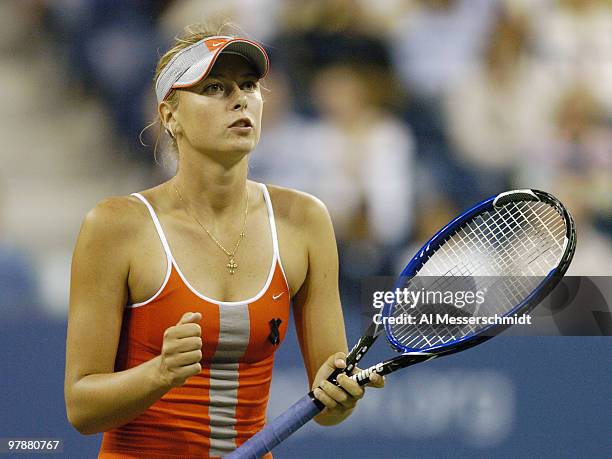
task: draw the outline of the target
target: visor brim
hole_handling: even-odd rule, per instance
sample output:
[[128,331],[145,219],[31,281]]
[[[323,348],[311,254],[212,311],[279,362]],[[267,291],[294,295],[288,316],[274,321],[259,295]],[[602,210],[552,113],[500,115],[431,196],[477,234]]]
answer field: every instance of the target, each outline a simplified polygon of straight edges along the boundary
[[178,79],[172,86],[172,89],[190,87],[195,85],[205,78],[209,74],[218,58],[222,54],[233,54],[241,56],[246,59],[255,71],[258,78],[263,78],[267,75],[269,67],[269,59],[265,49],[258,44],[244,39],[232,39],[216,50],[190,66]]

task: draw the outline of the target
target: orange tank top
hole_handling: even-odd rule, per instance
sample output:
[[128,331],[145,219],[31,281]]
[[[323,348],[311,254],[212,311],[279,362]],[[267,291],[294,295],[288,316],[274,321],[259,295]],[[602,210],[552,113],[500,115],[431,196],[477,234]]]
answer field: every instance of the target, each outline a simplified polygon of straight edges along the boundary
[[164,330],[176,324],[185,311],[198,311],[202,313],[202,371],[187,380],[183,386],[172,389],[136,418],[122,426],[104,433],[99,458],[163,457],[170,458],[217,458],[229,453],[264,426],[275,351],[285,335],[289,318],[290,292],[281,264],[272,204],[266,186],[261,185],[267,207],[273,243],[273,257],[266,283],[258,294],[248,300],[233,302],[216,301],[195,290],[182,273],[173,256],[159,220],[152,206],[141,194],[133,194],[147,206],[167,257],[167,271],[164,282],[156,294],[145,302],[125,306],[115,372],[136,366],[161,354]]

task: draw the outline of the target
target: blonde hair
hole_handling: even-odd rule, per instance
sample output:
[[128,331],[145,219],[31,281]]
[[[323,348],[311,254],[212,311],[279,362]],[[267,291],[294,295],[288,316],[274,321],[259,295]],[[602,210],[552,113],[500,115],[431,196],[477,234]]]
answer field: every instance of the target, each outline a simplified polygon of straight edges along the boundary
[[[219,35],[237,37],[242,34],[239,28],[235,25],[229,22],[225,22],[221,24],[200,23],[190,25],[185,27],[182,35],[174,38],[174,42],[171,48],[166,51],[159,59],[156,68],[153,80],[154,87],[160,73],[174,56],[184,49],[206,38]],[[159,130],[155,141],[154,152],[155,161],[157,162],[156,152],[161,133],[165,130],[162,121],[158,113],[155,121],[146,126],[141,133],[141,144],[142,142],[142,132],[159,122]],[[172,89],[165,100],[175,110],[178,106],[179,99],[177,91]],[[178,154],[178,147],[175,138],[171,136],[167,133],[172,145],[172,149],[177,156]]]

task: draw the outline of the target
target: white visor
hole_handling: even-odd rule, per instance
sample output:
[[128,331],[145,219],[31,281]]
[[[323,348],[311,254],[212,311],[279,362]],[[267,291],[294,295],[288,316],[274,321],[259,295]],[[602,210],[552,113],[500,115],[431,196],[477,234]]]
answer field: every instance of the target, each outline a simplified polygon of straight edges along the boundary
[[259,78],[265,77],[269,68],[269,58],[263,46],[253,41],[245,39],[226,36],[213,36],[200,41],[182,50],[173,57],[160,73],[156,82],[155,88],[158,103],[162,102],[173,89],[190,87],[196,84],[207,76],[219,55],[225,53],[237,54],[245,58],[253,67]]

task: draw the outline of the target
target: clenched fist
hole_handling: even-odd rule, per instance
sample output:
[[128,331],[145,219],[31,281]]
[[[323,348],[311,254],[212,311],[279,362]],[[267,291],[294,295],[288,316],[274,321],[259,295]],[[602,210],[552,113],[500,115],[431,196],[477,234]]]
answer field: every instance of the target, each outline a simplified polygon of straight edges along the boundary
[[162,351],[160,356],[158,369],[160,378],[164,385],[171,387],[177,387],[183,385],[188,378],[199,373],[201,369],[200,361],[202,357],[201,346],[202,348],[201,329],[199,322],[202,318],[202,314],[189,312],[184,314],[176,325],[168,328],[164,333]]

